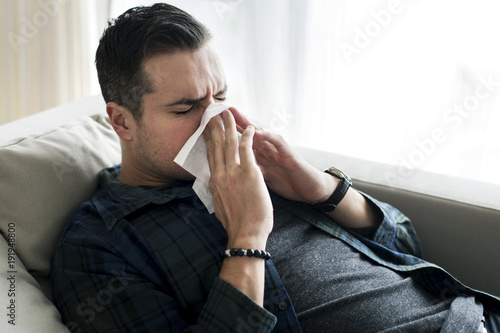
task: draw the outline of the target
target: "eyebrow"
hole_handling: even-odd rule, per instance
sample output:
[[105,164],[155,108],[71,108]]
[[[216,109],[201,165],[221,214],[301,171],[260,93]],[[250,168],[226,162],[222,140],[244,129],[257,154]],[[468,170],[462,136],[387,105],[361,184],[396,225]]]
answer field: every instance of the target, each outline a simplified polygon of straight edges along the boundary
[[[205,99],[205,97],[197,98],[191,99],[193,98],[184,98],[186,97],[182,98],[177,101],[167,105],[166,106],[186,105],[193,105]],[[227,92],[228,87],[226,83],[223,89],[222,89],[213,96],[218,96],[223,94]]]
[[205,98],[203,97],[201,98],[195,99],[183,98],[177,101],[170,104],[165,105],[167,106],[186,105],[193,105],[203,100]]

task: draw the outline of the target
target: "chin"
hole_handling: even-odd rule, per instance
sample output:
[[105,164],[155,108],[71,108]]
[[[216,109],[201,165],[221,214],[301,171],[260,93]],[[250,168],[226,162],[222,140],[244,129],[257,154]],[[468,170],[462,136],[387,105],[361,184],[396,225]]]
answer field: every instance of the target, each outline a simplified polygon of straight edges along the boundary
[[189,180],[187,181],[195,180],[196,177],[188,173],[188,174],[182,177],[178,178],[180,180]]
[[175,172],[175,176],[174,178],[178,180],[186,180],[190,181],[191,180],[195,180],[195,176],[192,175],[192,174],[185,170],[179,167],[179,169]]

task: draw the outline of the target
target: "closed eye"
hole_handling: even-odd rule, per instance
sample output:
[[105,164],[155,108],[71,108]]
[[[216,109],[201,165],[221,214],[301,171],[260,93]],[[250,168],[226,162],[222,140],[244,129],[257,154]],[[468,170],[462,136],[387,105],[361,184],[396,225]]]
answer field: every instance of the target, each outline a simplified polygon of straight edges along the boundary
[[228,88],[227,84],[225,85],[224,85],[223,89],[222,89],[214,95],[214,99],[218,100],[219,101],[224,101],[226,100],[226,96]]
[[186,114],[194,108],[196,104],[192,105],[189,109],[182,111],[175,112],[176,115],[182,115]]

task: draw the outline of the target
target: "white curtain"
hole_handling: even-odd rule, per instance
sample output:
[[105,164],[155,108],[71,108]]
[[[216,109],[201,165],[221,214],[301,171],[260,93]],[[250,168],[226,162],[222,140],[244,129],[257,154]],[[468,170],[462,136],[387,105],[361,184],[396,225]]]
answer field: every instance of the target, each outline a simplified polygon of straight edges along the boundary
[[[331,38],[311,44],[304,87],[313,87],[303,97],[304,110],[311,106],[300,122],[303,129],[297,136],[297,144],[370,160],[399,166],[398,177],[389,181],[405,181],[406,176],[416,169],[500,184],[500,172],[496,171],[500,160],[500,53],[500,22],[496,15],[500,9],[500,3],[486,0],[474,1],[369,1],[345,2],[340,25],[331,21],[327,30],[336,33]],[[310,36],[320,36],[325,14],[318,5]]]
[[[484,205],[499,208],[500,180],[500,43],[499,2],[486,0],[398,1],[377,0],[339,1],[317,0],[273,1],[254,0],[250,1],[218,1],[228,8],[217,32],[227,42],[222,49],[231,86],[237,81],[237,103],[265,125],[285,135],[293,144],[315,150],[317,155],[332,153],[358,161],[356,174],[371,174],[371,181]],[[434,184],[430,179],[444,180],[442,184]],[[372,169],[369,165],[380,166]]]
[[94,66],[94,55],[100,34],[107,18],[107,1],[89,0],[17,0],[2,2],[1,35],[3,39],[0,57],[3,69],[0,79],[0,123],[4,123],[62,104],[95,94],[99,92]]

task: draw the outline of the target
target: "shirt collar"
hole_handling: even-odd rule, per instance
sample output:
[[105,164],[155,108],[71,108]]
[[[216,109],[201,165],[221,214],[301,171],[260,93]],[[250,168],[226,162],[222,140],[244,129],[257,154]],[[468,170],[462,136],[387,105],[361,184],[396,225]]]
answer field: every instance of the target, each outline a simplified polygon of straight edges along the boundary
[[133,186],[120,182],[118,178],[121,169],[121,165],[101,170],[98,177],[98,186],[96,194],[93,196],[92,201],[101,217],[110,230],[118,220],[149,204],[165,204],[175,199],[181,199],[196,196],[192,188],[192,181],[185,181],[177,180],[173,182],[159,186]]

